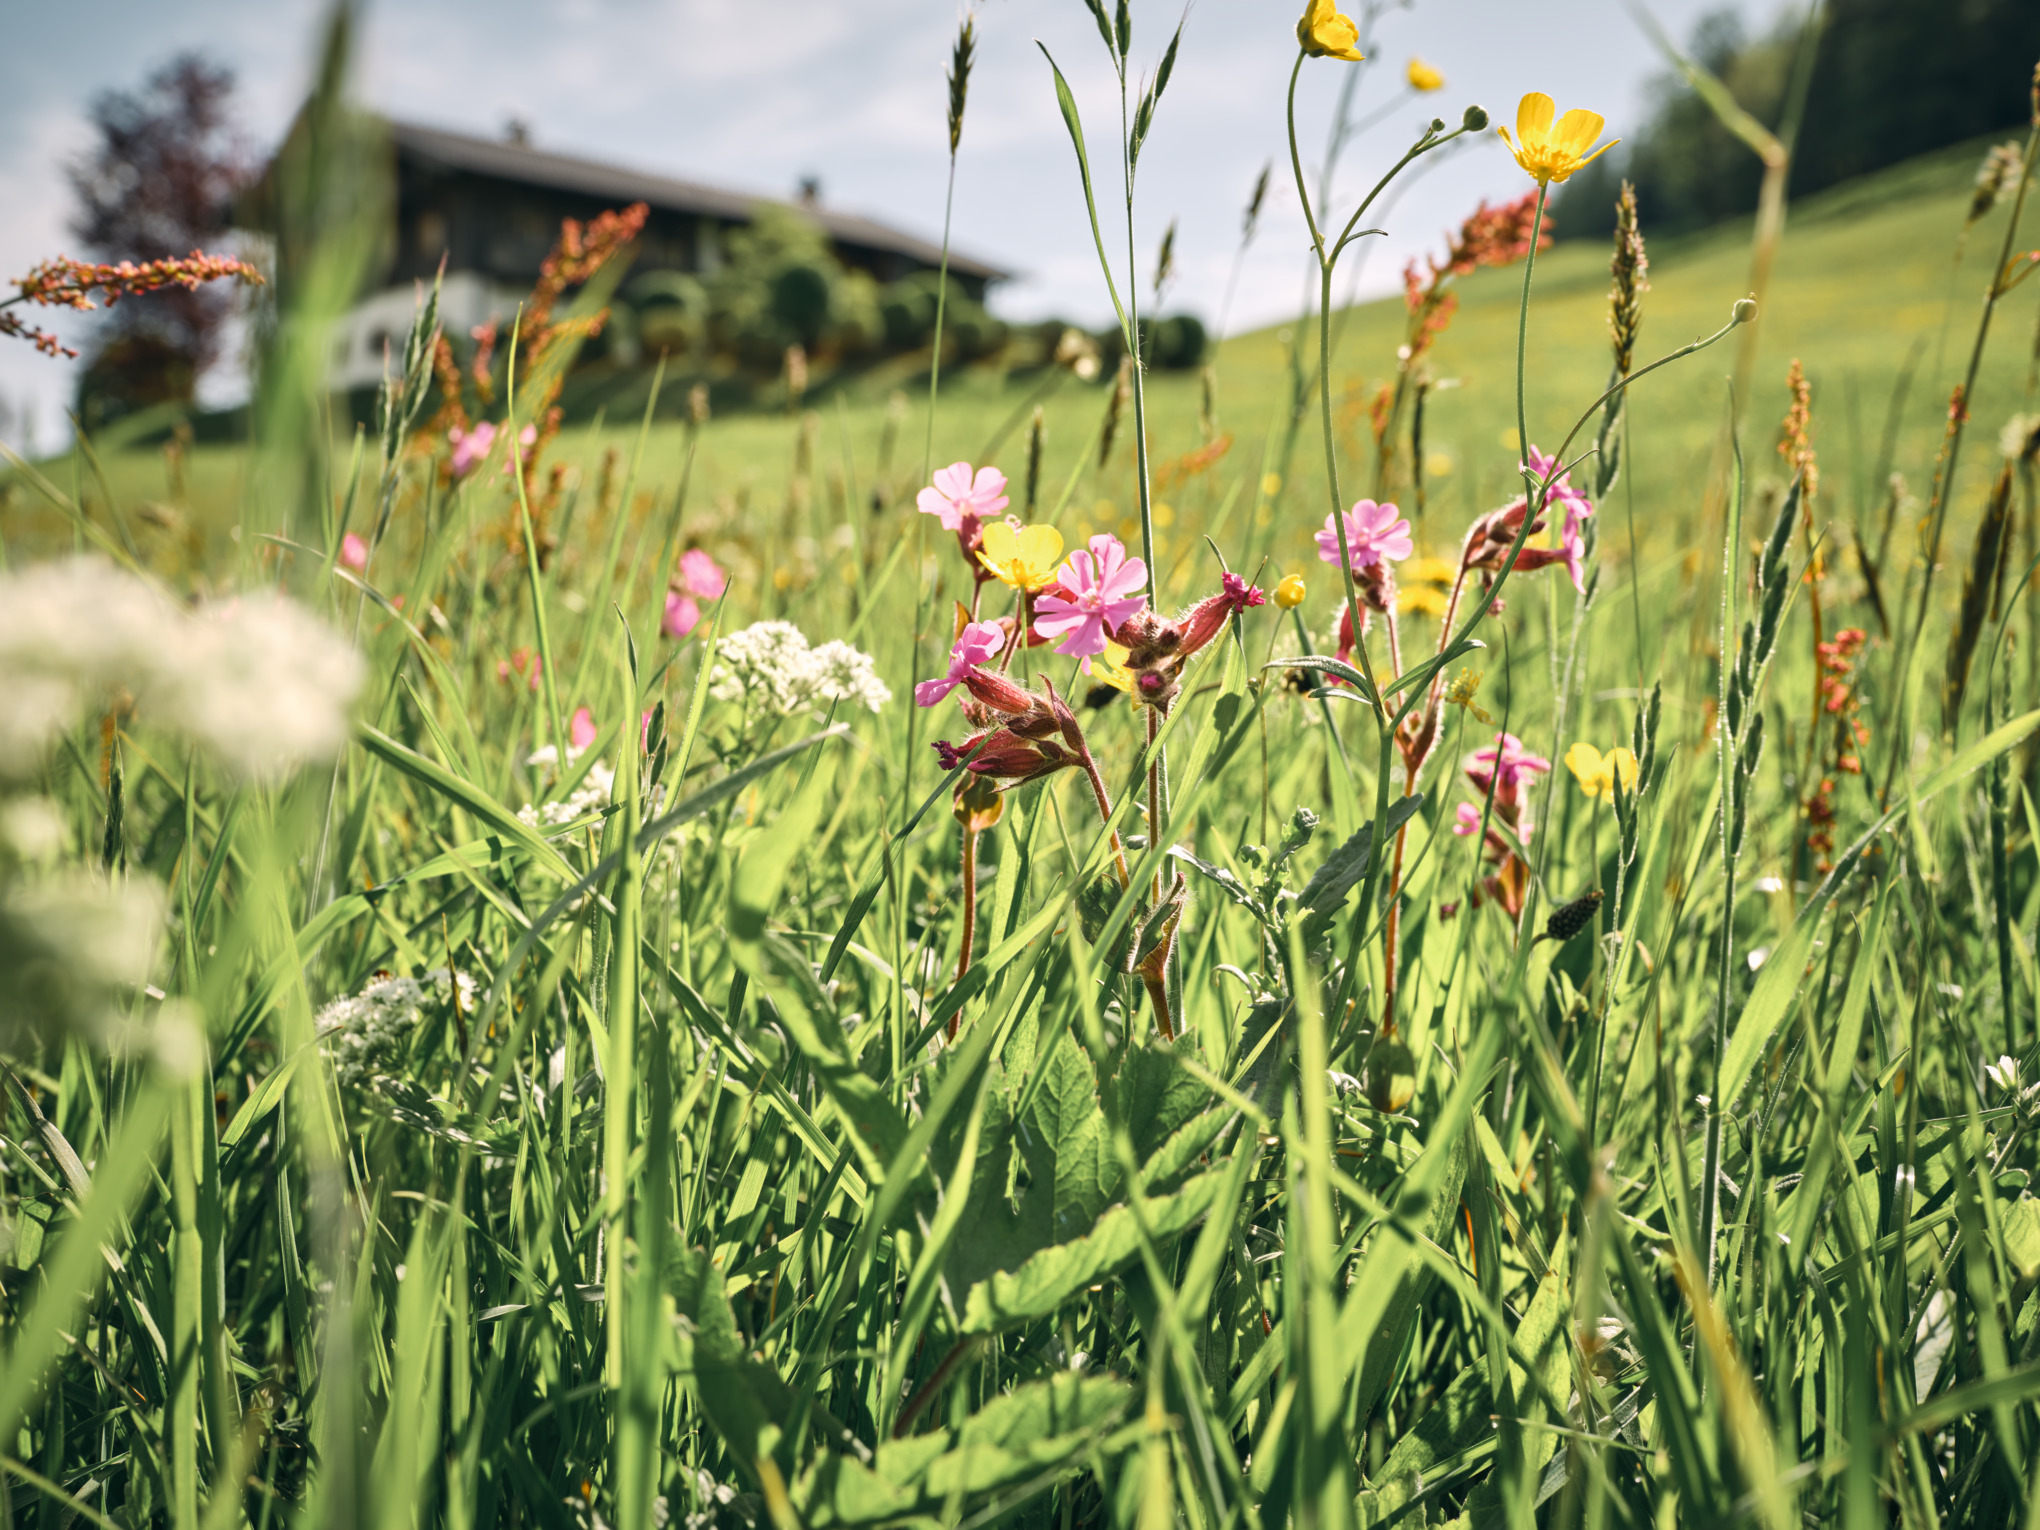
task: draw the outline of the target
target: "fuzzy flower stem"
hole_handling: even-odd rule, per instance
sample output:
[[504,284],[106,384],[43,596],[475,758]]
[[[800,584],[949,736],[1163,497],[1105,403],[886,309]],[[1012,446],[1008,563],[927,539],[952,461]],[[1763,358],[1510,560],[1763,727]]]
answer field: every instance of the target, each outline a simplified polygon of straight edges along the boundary
[[[1086,744],[1079,753],[1080,764],[1091,787],[1102,824],[1109,826],[1112,818],[1112,809],[1108,791],[1098,767]],[[1122,890],[1130,885],[1130,873],[1121,840],[1116,830],[1110,830],[1117,877]]]

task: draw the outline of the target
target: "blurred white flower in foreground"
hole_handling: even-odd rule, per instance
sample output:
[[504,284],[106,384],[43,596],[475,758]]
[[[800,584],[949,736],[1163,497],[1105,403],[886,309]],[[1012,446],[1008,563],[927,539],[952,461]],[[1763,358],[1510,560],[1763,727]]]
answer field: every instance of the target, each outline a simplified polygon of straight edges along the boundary
[[747,700],[763,710],[783,716],[813,709],[819,703],[849,702],[876,712],[891,699],[891,691],[877,676],[872,657],[837,639],[812,649],[799,628],[786,621],[761,621],[718,640],[709,694],[723,701]]
[[147,981],[163,929],[164,901],[160,887],[143,877],[112,884],[88,873],[78,872],[29,883],[0,881],[0,1015],[0,1051],[14,1051],[24,1030],[62,1024],[74,1027],[99,1044],[113,1049],[121,1042],[124,997]]
[[301,607],[271,592],[258,593],[192,612],[179,607],[149,581],[96,559],[80,558],[0,574],[0,777],[30,774],[57,735],[84,713],[127,691],[143,720],[181,732],[239,775],[272,777],[303,760],[330,757],[346,742],[349,708],[364,680],[363,662],[354,648]]

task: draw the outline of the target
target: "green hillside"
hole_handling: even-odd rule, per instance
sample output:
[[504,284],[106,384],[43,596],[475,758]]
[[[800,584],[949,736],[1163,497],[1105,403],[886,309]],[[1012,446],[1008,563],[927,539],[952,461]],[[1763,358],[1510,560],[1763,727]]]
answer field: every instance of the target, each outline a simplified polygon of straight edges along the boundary
[[[1762,458],[1783,407],[1786,362],[1801,357],[1815,387],[1818,444],[1835,459],[1825,513],[1875,516],[1884,496],[1871,482],[1892,390],[1910,361],[1917,366],[1890,461],[1917,480],[1928,471],[1949,389],[1965,361],[1978,295],[2002,233],[2002,209],[1976,228],[1960,266],[1954,258],[1978,145],[1917,159],[1794,205],[1765,308],[1745,448]],[[1514,329],[1520,270],[1482,271],[1460,283],[1461,311],[1432,354],[1435,373],[1457,385],[1434,393],[1425,424],[1432,494],[1419,540],[1442,547],[1471,514],[1505,498],[1512,469]],[[1639,545],[1647,555],[1674,547],[1697,499],[1726,399],[1732,344],[1646,380],[1633,397],[1633,492]],[[903,363],[820,400],[812,422],[811,504],[822,512],[853,483],[866,501],[876,481],[895,501],[912,493],[925,429],[925,379]],[[1605,383],[1606,254],[1601,248],[1567,242],[1540,261],[1532,320],[1531,439],[1549,445]],[[67,456],[44,470],[90,504],[141,512],[135,535],[204,546],[215,556],[243,483],[244,453],[237,447],[198,445],[181,464],[182,502],[159,448],[110,452],[97,466]],[[1225,459],[1176,495],[1174,531],[1198,528],[1232,496],[1243,509],[1280,443],[1288,390],[1287,326],[1228,340],[1216,354],[1218,421],[1236,439]],[[752,414],[713,419],[703,433],[689,503],[707,529],[766,530],[787,509],[803,425],[792,417]],[[1717,328],[1748,284],[1748,223],[1653,244],[1641,356],[1655,356]],[[973,459],[1045,379],[980,367],[945,383],[935,435],[935,460]],[[1343,313],[1335,354],[1335,394],[1363,399],[1390,375],[1405,316],[1394,297]],[[1310,562],[1323,485],[1315,419],[1307,419],[1265,536],[1276,566]],[[1998,342],[1987,357],[1971,415],[1990,434],[2029,398],[2030,301],[2008,303]],[[1078,456],[1091,454],[1110,386],[1048,383],[1044,497],[1058,494]],[[1197,448],[1201,382],[1194,374],[1156,374],[1151,381],[1151,429],[1157,463]],[[1130,421],[1104,473],[1087,465],[1074,493],[1077,517],[1104,525],[1132,514]],[[592,491],[607,449],[629,450],[636,421],[564,429],[555,452]],[[63,528],[19,485],[7,495],[4,526],[10,542],[63,535]],[[687,431],[663,420],[653,427],[643,479],[676,483]],[[1024,458],[1024,427],[1009,434],[997,458],[1017,480]],[[2029,204],[2021,245],[2040,243],[2040,213]],[[1959,502],[1967,514],[1985,485],[1973,473]],[[1347,462],[1348,487],[1367,483],[1362,463]],[[1349,419],[1344,438],[1350,454],[1361,434]],[[1619,558],[1627,538],[1606,543]]]

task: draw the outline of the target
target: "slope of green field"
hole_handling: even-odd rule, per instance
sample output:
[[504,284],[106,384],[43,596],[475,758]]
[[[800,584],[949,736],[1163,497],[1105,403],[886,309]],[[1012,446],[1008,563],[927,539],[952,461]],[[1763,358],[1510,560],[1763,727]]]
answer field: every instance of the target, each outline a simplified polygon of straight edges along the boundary
[[[1951,388],[1966,361],[1982,286],[2003,235],[2003,208],[1979,224],[1956,259],[1978,145],[1932,154],[1793,206],[1765,308],[1743,443],[1759,471],[1769,473],[1788,360],[1801,358],[1815,388],[1816,440],[1841,470],[1829,474],[1823,517],[1863,518],[1866,537],[1877,531],[1886,494],[1871,478],[1886,459],[1923,492]],[[724,543],[734,562],[792,598],[832,527],[841,542],[844,505],[910,502],[926,439],[925,376],[900,363],[817,400],[806,418],[754,413],[713,419],[702,433],[686,507],[688,539]],[[1520,267],[1480,272],[1459,283],[1461,309],[1430,357],[1439,384],[1426,413],[1428,511],[1417,526],[1422,549],[1447,552],[1468,519],[1510,494],[1514,461],[1513,368]],[[1039,392],[1047,420],[1042,514],[1070,490],[1065,535],[1132,524],[1134,493],[1130,418],[1102,471],[1095,450],[1111,387],[980,367],[945,381],[933,443],[933,460],[983,460],[987,446],[1016,481],[1024,475],[1027,403]],[[1177,571],[1199,532],[1252,513],[1257,488],[1281,461],[1288,403],[1290,326],[1271,327],[1224,342],[1215,357],[1217,423],[1233,445],[1209,470],[1160,480],[1162,543]],[[1683,547],[1725,411],[1739,336],[1642,382],[1633,397],[1632,434],[1640,445],[1613,508],[1632,511],[1645,567]],[[138,540],[176,564],[219,557],[245,485],[243,448],[199,445],[173,470],[157,447],[112,452],[96,464],[67,455],[42,469],[103,516],[109,492]],[[1540,260],[1530,327],[1531,440],[1549,449],[1606,383],[1607,253],[1600,247],[1568,242]],[[1717,329],[1749,286],[1749,224],[1653,245],[1640,360],[1651,358]],[[1346,497],[1366,493],[1373,471],[1363,405],[1393,373],[1406,313],[1393,297],[1339,314],[1333,370]],[[1281,492],[1263,508],[1252,546],[1279,570],[1315,563],[1310,537],[1324,516],[1323,452],[1313,398],[1297,432]],[[2006,305],[1971,408],[1976,429],[1992,437],[2009,415],[2030,405],[2036,285]],[[1154,459],[1162,467],[1200,446],[1201,378],[1155,374],[1149,396]],[[637,422],[614,420],[565,429],[553,451],[585,498],[599,489],[606,452],[629,454]],[[0,501],[0,527],[17,548],[68,535],[29,489],[15,483]],[[661,419],[649,434],[642,481],[678,483],[689,440],[685,426]],[[1954,526],[1971,517],[1987,481],[1974,458],[1957,495]],[[1884,441],[1895,388],[1910,373],[1894,440]],[[2019,247],[2040,243],[2040,211],[2029,205]],[[1628,523],[1602,544],[1617,563],[1627,557]]]

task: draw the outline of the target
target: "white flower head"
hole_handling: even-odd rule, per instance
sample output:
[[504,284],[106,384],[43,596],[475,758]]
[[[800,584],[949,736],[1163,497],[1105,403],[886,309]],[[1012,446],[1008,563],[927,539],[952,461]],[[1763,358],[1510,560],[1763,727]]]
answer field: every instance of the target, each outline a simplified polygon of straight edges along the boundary
[[33,882],[0,885],[0,1038],[0,1050],[9,1050],[16,1030],[58,1024],[70,1026],[95,1043],[112,1048],[120,1042],[127,997],[148,980],[164,928],[165,906],[162,890],[150,879],[139,876],[112,884],[82,871]]
[[428,971],[423,978],[381,976],[367,985],[360,993],[336,999],[322,1008],[315,1020],[315,1035],[327,1042],[341,1083],[360,1086],[397,1061],[429,1004],[445,1003],[457,993],[464,1013],[473,1009],[478,985],[470,975],[439,968]]
[[2016,460],[2024,455],[2036,437],[2040,435],[2040,414],[2021,413],[2011,417],[2001,431],[1998,444],[2001,454],[2008,459]]
[[267,591],[196,613],[180,608],[150,582],[97,559],[77,558],[0,575],[0,745],[0,777],[30,774],[59,732],[86,710],[127,692],[142,719],[180,731],[234,772],[254,778],[274,777],[300,761],[336,754],[347,738],[348,710],[364,679],[360,654],[304,609]]
[[2019,1068],[2016,1059],[2002,1054],[1995,1064],[1986,1064],[1984,1070],[1988,1078],[2001,1090],[2014,1093],[2019,1088]]
[[773,620],[757,622],[717,641],[715,664],[710,677],[710,695],[725,701],[748,700],[754,707],[783,717],[811,710],[816,706],[847,702],[876,712],[891,699],[892,692],[877,677],[872,657],[837,639],[811,649],[802,631],[789,622]]

